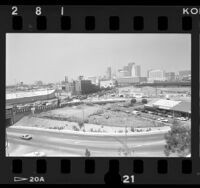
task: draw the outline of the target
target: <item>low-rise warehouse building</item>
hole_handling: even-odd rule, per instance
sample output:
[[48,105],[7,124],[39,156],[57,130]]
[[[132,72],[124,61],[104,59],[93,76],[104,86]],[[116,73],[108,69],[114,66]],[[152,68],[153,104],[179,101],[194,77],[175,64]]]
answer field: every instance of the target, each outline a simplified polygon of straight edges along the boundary
[[174,115],[190,117],[191,115],[191,102],[189,101],[177,101],[173,100],[159,99],[155,99],[157,100],[153,100],[146,104],[145,103],[145,108],[150,110],[157,111],[166,112],[170,113],[169,112]]

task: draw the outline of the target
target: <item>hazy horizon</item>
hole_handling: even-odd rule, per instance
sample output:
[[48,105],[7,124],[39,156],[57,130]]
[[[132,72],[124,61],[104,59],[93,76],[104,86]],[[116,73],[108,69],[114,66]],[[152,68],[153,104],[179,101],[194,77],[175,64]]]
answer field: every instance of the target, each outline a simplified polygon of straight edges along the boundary
[[102,76],[106,74],[107,67],[111,66],[113,72],[114,72],[131,62],[135,62],[136,64],[141,66],[141,76],[146,76],[147,70],[152,69],[162,69],[168,72],[177,72],[181,70],[191,70],[191,34],[67,34],[31,34],[27,33],[13,34],[10,33],[6,35],[6,85],[11,85],[21,81],[27,84],[40,80],[46,83],[63,81],[66,75],[70,79],[76,79],[79,75],[90,76]]

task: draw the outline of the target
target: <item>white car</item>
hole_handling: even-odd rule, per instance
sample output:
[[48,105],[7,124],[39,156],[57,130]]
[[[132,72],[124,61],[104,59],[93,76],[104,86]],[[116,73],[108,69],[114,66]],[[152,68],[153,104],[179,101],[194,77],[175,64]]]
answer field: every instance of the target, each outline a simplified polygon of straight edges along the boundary
[[39,152],[37,151],[35,152],[30,153],[23,155],[25,156],[29,157],[28,156],[32,157],[33,156],[38,157],[42,157],[47,155],[43,152]]
[[32,136],[27,134],[25,135],[20,136],[21,139],[27,140],[31,140],[32,138]]
[[166,119],[162,119],[164,120],[161,120],[161,122],[166,122],[164,123],[170,122]]
[[131,112],[133,113],[131,114],[138,115],[141,113],[135,110]]
[[161,121],[166,120],[163,118],[159,118],[156,120]]
[[187,121],[187,118],[181,117],[180,118],[176,118],[182,121]]

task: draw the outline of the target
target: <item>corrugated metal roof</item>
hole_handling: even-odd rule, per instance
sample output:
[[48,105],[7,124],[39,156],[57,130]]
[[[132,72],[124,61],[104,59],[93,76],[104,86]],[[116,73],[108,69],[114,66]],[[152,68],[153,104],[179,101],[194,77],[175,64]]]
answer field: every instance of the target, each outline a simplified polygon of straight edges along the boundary
[[181,102],[181,101],[168,100],[164,99],[156,99],[151,101],[147,104],[145,105],[148,106],[152,107],[154,106],[160,108],[166,109],[170,109]]
[[190,113],[191,113],[191,102],[187,101],[176,101],[170,100],[160,99],[156,99],[158,100],[153,100],[151,101],[147,104],[144,106],[151,107],[156,107],[162,109],[177,111],[181,112]]
[[182,101],[177,101],[162,99],[161,99],[157,101],[152,105],[158,106],[159,108],[163,108],[162,107],[166,109],[167,107],[167,109],[170,108],[168,109],[172,108],[181,102]]
[[191,102],[186,101],[182,101],[182,102],[173,107],[171,110],[176,111],[188,113],[191,113]]

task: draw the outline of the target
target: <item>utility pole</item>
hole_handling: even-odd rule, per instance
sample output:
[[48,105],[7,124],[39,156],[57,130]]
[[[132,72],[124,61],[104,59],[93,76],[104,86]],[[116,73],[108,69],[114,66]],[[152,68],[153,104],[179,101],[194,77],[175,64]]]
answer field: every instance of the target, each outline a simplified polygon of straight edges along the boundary
[[82,107],[83,119],[83,124],[84,122],[84,106]]
[[126,157],[128,155],[128,151],[127,140],[127,123],[125,126],[125,147]]

